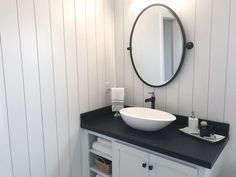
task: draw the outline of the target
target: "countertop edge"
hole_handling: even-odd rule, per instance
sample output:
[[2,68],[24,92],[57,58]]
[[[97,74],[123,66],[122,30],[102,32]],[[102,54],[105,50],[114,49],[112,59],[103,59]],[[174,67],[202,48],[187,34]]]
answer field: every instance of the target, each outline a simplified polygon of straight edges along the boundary
[[[122,136],[119,136],[115,134],[109,133],[105,132],[107,131],[102,131],[95,128],[92,128],[83,124],[81,124],[81,128],[98,133],[104,135],[108,136],[112,138],[126,142],[152,151],[175,158],[197,165],[210,169],[212,168],[218,158],[220,154],[216,157],[212,163],[194,158],[189,157],[182,154],[176,153],[166,150],[162,148],[153,147],[146,144],[141,143],[134,140],[129,139]],[[230,138],[226,137],[224,145],[221,150],[221,152],[222,152],[227,143],[229,139]]]
[[[211,162],[203,160],[193,157],[179,153],[168,150],[163,148],[140,142],[141,141],[134,140],[131,138],[126,138],[125,136],[121,136],[116,133],[112,133],[111,131],[104,131],[94,126],[86,125],[87,121],[91,121],[94,117],[101,118],[104,116],[112,116],[111,107],[109,106],[103,108],[81,114],[81,128],[101,134],[108,136],[112,138],[132,144],[158,153],[185,161],[193,164],[196,165],[210,169],[212,168],[215,163],[225,147],[226,146],[229,139],[229,129],[230,125],[225,123],[216,122],[207,120],[209,122],[214,125],[218,126],[218,124],[222,124],[222,127],[217,127],[217,133],[218,133],[223,135],[227,137],[223,140],[222,146],[219,148],[219,152],[211,161]],[[174,115],[178,117],[176,121],[172,123],[176,123],[175,124],[187,125],[187,118],[188,117],[179,115]],[[201,119],[199,120],[203,120],[205,119]]]

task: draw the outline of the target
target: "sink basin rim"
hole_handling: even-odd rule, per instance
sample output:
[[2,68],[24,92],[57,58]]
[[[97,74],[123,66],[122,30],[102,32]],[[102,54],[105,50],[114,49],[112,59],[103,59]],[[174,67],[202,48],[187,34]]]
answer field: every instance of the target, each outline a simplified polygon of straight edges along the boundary
[[[166,112],[153,109],[138,107],[128,107],[130,108],[125,108],[119,111],[123,120],[126,124],[132,128],[144,131],[156,131],[161,129],[165,127],[171,123],[172,122],[176,120],[176,118],[175,116],[171,114]],[[164,115],[164,119],[163,117]]]
[[[173,115],[167,112],[155,109],[146,108],[140,107],[127,107],[129,108],[124,108],[120,110],[120,114],[125,116],[128,117],[136,119],[148,120],[157,121],[175,121],[176,119],[177,118]],[[148,112],[155,114],[161,114],[157,116],[159,117],[155,117],[155,115],[144,115],[144,111],[146,111],[146,113],[148,109]],[[132,111],[140,111],[135,113],[129,113],[131,114],[127,113]],[[160,118],[160,115],[165,117],[161,118]]]

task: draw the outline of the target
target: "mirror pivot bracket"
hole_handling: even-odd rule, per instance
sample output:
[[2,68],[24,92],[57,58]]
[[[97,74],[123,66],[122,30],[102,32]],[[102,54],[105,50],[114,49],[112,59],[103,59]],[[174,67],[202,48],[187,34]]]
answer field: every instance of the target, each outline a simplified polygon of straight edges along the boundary
[[190,49],[192,49],[194,46],[193,42],[188,42],[186,43],[185,44],[185,48]]

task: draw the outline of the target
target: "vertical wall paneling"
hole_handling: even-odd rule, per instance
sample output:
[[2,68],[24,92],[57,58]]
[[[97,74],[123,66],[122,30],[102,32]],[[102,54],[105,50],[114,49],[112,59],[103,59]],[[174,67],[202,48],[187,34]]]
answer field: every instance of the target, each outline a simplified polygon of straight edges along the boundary
[[89,96],[90,110],[97,108],[98,104],[98,91],[97,93],[98,87],[98,81],[97,64],[97,60],[96,41],[96,21],[95,17],[96,13],[95,0],[86,0],[86,14],[87,22],[86,20],[87,32],[87,46],[88,64],[88,68],[89,72],[88,76],[89,86]]
[[22,66],[24,78],[25,98],[26,106],[27,124],[29,143],[30,164],[31,172],[31,177],[45,177],[45,169],[44,146],[42,120],[41,97],[41,93],[39,81],[38,60],[36,40],[34,12],[34,8],[33,1],[22,0],[18,0],[18,13],[19,27],[21,48],[22,58]]
[[2,47],[1,36],[1,32],[0,34],[0,140],[1,144],[0,149],[0,169],[2,176],[4,176],[13,177],[12,164],[11,149],[10,142],[8,118],[7,107],[6,97],[5,84],[4,72],[3,61]]
[[115,76],[116,74],[116,86],[119,87],[123,87],[124,85],[124,54],[125,50],[124,45],[124,19],[124,0],[119,0],[121,1],[115,1],[115,18],[114,22],[115,28],[114,27],[115,39],[115,56],[116,60],[115,61],[116,71]]
[[144,90],[144,84],[140,80],[136,74],[135,72],[133,76],[133,78],[134,82],[133,80],[134,86],[133,90],[134,96],[134,101],[133,105],[136,106],[143,106],[144,102],[143,94]]
[[[179,114],[183,115],[187,115],[191,114],[192,108],[192,101],[193,81],[194,66],[193,68],[194,60],[194,58],[195,48],[191,49],[193,50],[186,50],[185,62],[184,63],[182,68],[180,72],[179,93]],[[195,16],[196,0],[190,0],[192,1],[184,0],[182,2],[181,22],[182,21],[186,36],[186,40],[194,42],[195,32]]]
[[[186,116],[190,114],[192,109],[196,112],[197,116],[201,118],[228,122],[231,126],[231,138],[226,152],[225,161],[222,172],[226,176],[234,176],[235,162],[231,155],[236,144],[233,138],[235,123],[234,118],[235,112],[236,86],[234,81],[235,73],[235,52],[234,48],[236,39],[234,34],[235,28],[235,14],[236,2],[229,0],[223,2],[219,0],[183,0],[179,1],[153,0],[143,2],[138,0],[124,1],[123,6],[120,2],[116,2],[115,24],[121,28],[116,28],[115,38],[118,39],[115,46],[116,50],[116,65],[116,69],[121,70],[123,61],[123,74],[117,73],[117,82],[127,88],[126,104],[133,105],[139,105],[139,101],[148,97],[147,92],[153,89],[143,84],[143,94],[138,96],[136,88],[138,82],[135,78],[132,66],[130,63],[129,53],[126,52],[130,33],[129,29],[132,24],[129,17],[136,13],[132,7],[142,9],[148,5],[154,3],[162,3],[167,5],[173,9],[179,16],[183,24],[186,33],[187,41],[193,41],[195,45],[193,50],[187,50],[185,60],[180,72],[174,80],[166,86],[155,89],[156,97],[156,107],[172,113],[185,115]],[[123,36],[123,51],[121,47],[122,34]],[[149,104],[144,104],[145,107],[149,107]],[[123,32],[121,27],[123,20]],[[122,74],[124,79],[122,80]]]
[[[207,111],[208,83],[209,77],[208,79],[208,74],[210,55],[210,49],[211,43],[210,45],[211,37],[211,30],[212,8],[212,0],[197,0],[196,9],[196,26],[195,39],[194,43],[195,43],[194,49],[195,48],[194,71],[194,79],[193,102],[193,110],[195,111],[197,116],[202,117],[207,117]],[[201,27],[204,26],[204,28]]]
[[[229,38],[228,45],[229,43],[228,54],[227,68],[226,85],[226,89],[225,94],[226,92],[225,103],[225,112],[224,121],[229,123],[231,122],[232,123],[235,116],[234,114],[236,101],[236,91],[235,93],[236,87],[235,78],[236,72],[235,68],[236,64],[235,55],[236,57],[235,45],[236,47],[236,32],[235,34],[236,26],[236,22],[234,19],[235,16],[236,18],[236,3],[235,1],[231,1],[230,20]],[[232,130],[230,131],[236,131],[234,130],[230,129]]]
[[78,60],[79,80],[79,87],[80,105],[80,110],[81,112],[85,112],[89,110],[89,91],[88,74],[87,51],[87,47],[86,20],[86,1],[84,0],[77,0],[75,1],[76,11],[76,22],[77,28],[76,26],[77,32],[77,42]]
[[236,64],[236,59],[235,61],[236,53],[235,49],[236,43],[236,33],[235,35],[236,27],[236,23],[235,19],[236,15],[236,3],[235,1],[231,1],[230,19],[229,40],[228,56],[227,71],[227,77],[226,82],[227,80],[226,90],[225,95],[226,93],[225,102],[225,112],[224,116],[225,118],[224,122],[230,123],[230,141],[228,146],[227,144],[227,147],[224,159],[225,159],[225,164],[223,169],[222,167],[222,175],[220,176],[226,176],[233,177],[235,174],[235,167],[236,161],[234,157],[232,157],[232,153],[233,154],[236,147],[236,139],[235,137],[236,133],[235,129],[236,125],[235,116],[236,94],[235,89],[236,91],[236,84],[235,80],[236,72],[235,68]]
[[160,110],[164,110],[165,112],[166,108],[166,85],[165,87],[157,88],[155,89],[156,103],[156,108]]
[[1,4],[1,14],[5,14],[1,18],[1,32],[3,60],[4,65],[5,77],[6,91],[6,95],[8,110],[9,127],[11,144],[13,168],[13,172],[15,177],[29,177],[30,175],[29,148],[28,150],[28,140],[27,123],[25,109],[25,105],[24,90],[22,68],[22,60],[20,48],[19,29],[17,18],[17,10],[16,1],[11,0]]
[[104,24],[105,17],[104,12],[104,7],[103,5],[104,1],[102,0],[96,0],[96,5],[95,3],[96,8],[95,13],[96,11],[96,45],[97,61],[97,65],[98,91],[98,104],[101,108],[102,107],[106,105],[106,94],[105,90],[106,76],[106,70],[105,72],[106,66],[104,65],[105,61],[105,33],[104,31],[106,27],[105,25],[100,25],[103,24]]
[[167,87],[166,90],[166,111],[171,112],[169,113],[178,114],[179,112],[179,76],[177,76],[173,81],[166,86]]
[[80,151],[79,140],[80,142],[79,135],[79,125],[80,127],[79,120],[79,106],[78,83],[78,70],[77,65],[78,67],[77,58],[76,33],[75,14],[75,7],[74,0],[63,0],[64,18],[65,40],[66,62],[67,72],[68,100],[69,122],[70,147],[70,151],[71,169],[72,177],[77,177],[81,172],[79,155]]
[[76,177],[81,176],[80,141],[80,124],[79,113],[109,105],[111,95],[106,93],[106,82],[111,86],[115,86],[114,33],[114,0],[108,0],[10,0],[0,2],[0,27],[1,31],[0,66],[0,129],[0,140],[4,145],[0,147],[0,176],[15,177]]
[[228,43],[229,21],[230,0],[224,1],[224,3],[219,0],[213,0],[213,12],[212,23],[211,46],[211,52],[209,78],[209,84],[208,107],[208,118],[213,119],[217,121],[223,121],[224,107],[225,85],[226,73],[227,53]]
[[[109,15],[110,13],[109,17],[110,15],[110,21],[111,27],[109,31],[110,31],[110,45],[111,43],[109,50],[110,48],[110,53],[111,57],[110,58],[111,64],[110,69],[112,78],[111,76],[112,87],[116,87],[116,79],[115,72],[116,74],[115,61],[115,47],[114,49],[115,44],[114,29],[115,31],[114,27],[115,28],[114,22],[115,18],[115,4],[114,0],[110,0],[108,4],[110,8]],[[109,105],[112,102],[108,102]]]
[[[235,161],[231,155],[235,145],[234,137],[235,93],[235,54],[234,50],[235,42],[235,11],[236,3],[231,0],[224,1],[216,0],[193,0],[189,1],[159,0],[142,1],[128,0],[117,1],[109,0],[34,0],[30,1],[22,0],[0,1],[0,26],[1,30],[0,67],[0,140],[4,145],[0,147],[0,176],[15,177],[34,177],[38,176],[57,177],[80,176],[79,137],[79,113],[105,106],[110,103],[110,94],[104,93],[107,86],[122,86],[126,88],[125,104],[150,107],[150,103],[143,104],[144,99],[150,96],[147,92],[155,90],[156,96],[156,105],[158,109],[163,109],[173,113],[188,115],[192,108],[200,118],[207,118],[218,121],[224,121],[231,124],[231,138],[226,153],[222,174],[232,177]],[[163,3],[174,9],[180,17],[185,28],[187,39],[195,42],[194,50],[187,51],[185,61],[180,73],[171,83],[164,87],[154,89],[141,83],[134,72],[131,63],[129,53],[126,49],[129,44],[129,38],[134,19],[139,11],[151,3]]]
[[36,25],[36,30],[37,34],[36,35],[38,51],[38,60],[39,74],[41,90],[41,100],[43,121],[44,133],[45,154],[46,176],[52,176],[59,177],[58,158],[58,148],[56,122],[55,103],[54,80],[52,51],[51,42],[50,17],[50,13],[49,4],[48,0],[34,0],[35,17]]
[[[114,48],[113,50],[114,44],[114,24],[113,26],[114,18],[114,1],[108,0],[104,0],[104,18],[105,36],[105,54],[106,72],[106,82],[109,87],[111,87],[115,86],[115,78],[114,71],[115,73],[114,62],[114,56],[115,58],[114,52]],[[111,93],[107,94],[107,104],[110,105],[111,101],[110,94]]]
[[65,47],[64,25],[63,8],[63,4],[62,0],[50,0],[51,23],[52,37],[52,44],[54,71],[55,93],[56,105],[57,125],[57,129],[59,157],[59,172],[60,176],[67,177],[71,177],[70,151],[69,132],[68,127],[69,129],[68,114],[68,98],[67,71],[66,64],[67,66],[67,61]]
[[132,22],[129,17],[132,15],[132,7],[131,0],[124,0],[124,49],[125,57],[124,70],[125,74],[124,76],[125,80],[125,84],[124,86],[126,89],[125,105],[133,105],[134,101],[133,100],[133,75],[134,73],[130,58],[129,51],[127,51],[127,47],[129,46],[129,38],[133,22],[132,24]]
[[102,0],[96,1],[92,0],[88,1],[80,0],[75,0],[76,9],[77,39],[78,61],[79,79],[80,111],[83,112],[105,106],[105,105],[109,105],[110,99],[110,93],[106,93],[106,88],[114,86],[114,61],[114,29],[113,25],[114,19],[114,6],[113,1],[107,0]]

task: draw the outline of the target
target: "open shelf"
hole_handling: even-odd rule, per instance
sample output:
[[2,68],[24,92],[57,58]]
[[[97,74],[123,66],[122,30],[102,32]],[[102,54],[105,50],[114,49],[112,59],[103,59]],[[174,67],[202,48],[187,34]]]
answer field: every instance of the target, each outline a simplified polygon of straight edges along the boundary
[[[89,133],[88,134],[88,163],[89,167],[88,169],[90,172],[88,177],[96,177],[96,175],[99,175],[103,177],[112,177],[112,174],[107,175],[109,174],[104,173],[98,169],[96,165],[95,166],[96,159],[100,157],[110,161],[112,162],[112,155],[108,154],[98,150],[94,149],[93,148],[93,143],[97,141],[97,140],[100,136],[95,134]],[[102,138],[105,139],[106,141],[106,138]]]
[[112,156],[101,152],[93,149],[90,149],[89,152],[102,157],[111,161],[112,161]]
[[106,177],[112,177],[112,174],[109,175],[102,172],[94,165],[91,167],[90,166],[90,170],[96,173],[101,176]]

